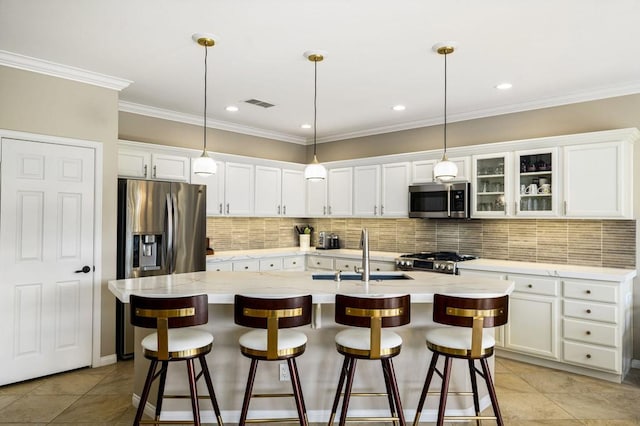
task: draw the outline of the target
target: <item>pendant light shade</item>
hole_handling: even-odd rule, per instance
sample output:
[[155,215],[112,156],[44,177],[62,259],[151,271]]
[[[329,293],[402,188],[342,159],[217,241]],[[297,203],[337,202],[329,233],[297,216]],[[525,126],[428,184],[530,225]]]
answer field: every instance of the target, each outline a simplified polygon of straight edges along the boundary
[[207,152],[207,67],[207,58],[208,48],[214,46],[217,38],[213,35],[209,34],[199,34],[199,33],[192,36],[193,40],[203,47],[205,52],[204,59],[204,103],[203,126],[203,150],[201,156],[196,159],[193,163],[193,173],[200,176],[207,177],[217,173],[217,165],[214,159],[209,156]]
[[433,50],[444,56],[444,137],[444,149],[441,161],[436,164],[433,169],[434,179],[441,181],[451,181],[457,176],[458,170],[456,164],[448,160],[446,152],[447,146],[447,56],[455,51],[455,44],[451,42],[439,43],[433,46]]
[[323,60],[327,52],[315,51],[307,51],[303,54],[308,60],[314,62],[314,110],[313,133],[313,140],[314,154],[312,162],[306,166],[304,173],[305,179],[310,180],[324,180],[327,176],[327,170],[317,159],[317,63]]

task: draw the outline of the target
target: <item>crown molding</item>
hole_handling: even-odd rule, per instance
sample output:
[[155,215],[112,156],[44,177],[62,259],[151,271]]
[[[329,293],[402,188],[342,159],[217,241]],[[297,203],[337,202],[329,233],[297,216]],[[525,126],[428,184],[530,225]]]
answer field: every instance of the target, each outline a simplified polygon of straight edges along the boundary
[[128,87],[132,81],[85,70],[40,59],[18,54],[0,49],[0,65],[20,69],[37,73],[84,83],[119,91]]
[[[575,92],[562,96],[543,98],[534,101],[508,105],[492,108],[481,109],[447,115],[448,123],[464,121],[533,110],[604,99],[640,93],[640,81],[633,81],[617,85],[595,88],[588,90]],[[394,125],[377,127],[364,130],[337,134],[318,138],[316,143],[324,143],[376,135],[438,125],[444,123],[441,117],[402,123]]]
[[[120,100],[119,103],[119,110],[125,112],[189,124],[196,125],[202,125],[203,117],[139,104]],[[207,119],[207,127],[210,128],[243,134],[297,144],[308,145],[306,139],[282,133],[217,120]]]

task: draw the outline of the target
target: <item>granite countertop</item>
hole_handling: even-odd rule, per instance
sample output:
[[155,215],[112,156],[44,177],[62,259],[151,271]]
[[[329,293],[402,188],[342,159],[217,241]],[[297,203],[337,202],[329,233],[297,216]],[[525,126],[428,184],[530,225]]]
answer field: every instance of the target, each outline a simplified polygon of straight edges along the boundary
[[[245,294],[266,296],[271,295],[275,296],[312,294],[314,303],[334,303],[335,294],[372,295],[411,294],[413,303],[432,303],[434,293],[442,293],[472,297],[494,297],[511,293],[514,287],[513,281],[412,271],[405,273],[413,279],[407,280],[372,281],[367,285],[359,281],[344,280],[338,283],[332,280],[314,280],[311,276],[319,272],[304,271],[294,272],[271,271],[267,272],[199,272],[117,280],[108,281],[109,290],[121,301],[127,303],[131,294],[161,296],[197,294],[208,293],[210,304],[233,304],[235,294]],[[404,274],[401,272],[391,272],[383,274]]]
[[494,272],[501,272],[519,274],[526,274],[545,275],[551,277],[583,279],[610,281],[624,281],[634,278],[637,274],[637,270],[573,265],[527,262],[501,260],[491,259],[477,259],[458,263],[458,269],[463,270],[470,270]]

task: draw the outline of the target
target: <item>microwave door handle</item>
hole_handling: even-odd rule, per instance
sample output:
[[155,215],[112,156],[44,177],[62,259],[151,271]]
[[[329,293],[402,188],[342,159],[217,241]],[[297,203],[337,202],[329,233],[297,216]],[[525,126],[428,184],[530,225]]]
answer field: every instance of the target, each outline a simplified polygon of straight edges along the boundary
[[451,187],[448,187],[447,190],[447,217],[451,217]]

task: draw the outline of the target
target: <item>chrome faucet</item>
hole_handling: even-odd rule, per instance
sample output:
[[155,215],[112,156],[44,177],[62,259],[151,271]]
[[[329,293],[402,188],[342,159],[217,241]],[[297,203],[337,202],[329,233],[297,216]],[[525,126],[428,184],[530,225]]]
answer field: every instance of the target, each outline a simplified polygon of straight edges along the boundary
[[361,267],[354,267],[355,272],[362,274],[361,281],[368,283],[370,279],[370,266],[369,247],[369,243],[368,232],[367,228],[363,228],[361,234],[360,247],[362,250],[362,263]]

